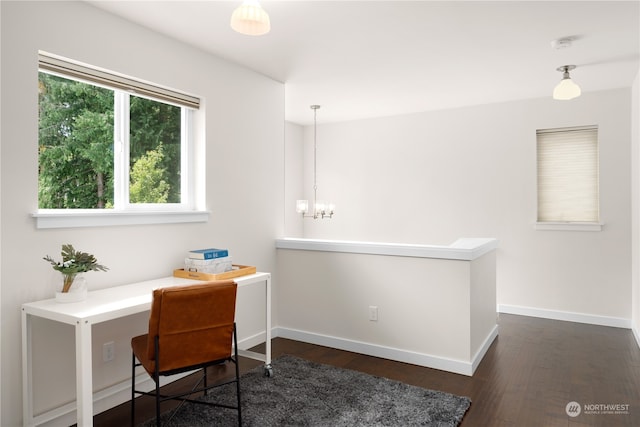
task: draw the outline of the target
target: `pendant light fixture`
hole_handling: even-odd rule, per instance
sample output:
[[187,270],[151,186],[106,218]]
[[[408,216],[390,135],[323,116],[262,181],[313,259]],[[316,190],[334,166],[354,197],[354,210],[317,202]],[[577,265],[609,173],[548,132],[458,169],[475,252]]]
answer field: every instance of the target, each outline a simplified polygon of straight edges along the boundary
[[556,69],[563,73],[563,77],[561,81],[554,89],[553,94],[553,98],[557,100],[570,100],[580,96],[581,94],[581,90],[579,86],[570,79],[569,71],[573,70],[577,67],[574,65],[565,65]]
[[267,34],[270,30],[270,20],[266,11],[262,8],[257,0],[244,0],[242,4],[233,11],[230,24],[232,29],[241,34],[257,36]]
[[303,218],[308,218],[319,219],[330,218],[334,215],[335,205],[330,202],[317,201],[317,118],[316,120],[317,111],[320,107],[320,105],[311,105],[310,107],[314,112],[314,153],[313,157],[314,163],[314,184],[313,188],[314,194],[313,207],[313,211],[312,215],[307,215],[309,212],[309,200],[296,200],[296,212],[302,214]]

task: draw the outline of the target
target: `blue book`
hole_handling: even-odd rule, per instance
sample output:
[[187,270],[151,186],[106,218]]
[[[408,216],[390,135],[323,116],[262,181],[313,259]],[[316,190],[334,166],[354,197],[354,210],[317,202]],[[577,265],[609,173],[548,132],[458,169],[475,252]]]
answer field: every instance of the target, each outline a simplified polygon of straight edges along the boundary
[[188,257],[192,259],[201,259],[205,260],[219,258],[228,256],[228,250],[225,249],[209,248],[205,249],[193,250],[188,253]]

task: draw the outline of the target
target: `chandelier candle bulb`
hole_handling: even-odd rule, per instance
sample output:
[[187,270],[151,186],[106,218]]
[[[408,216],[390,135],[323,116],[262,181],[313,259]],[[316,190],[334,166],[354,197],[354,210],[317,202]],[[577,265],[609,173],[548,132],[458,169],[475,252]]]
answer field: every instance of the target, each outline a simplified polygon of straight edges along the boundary
[[296,203],[296,212],[305,214],[308,213],[309,205],[308,200],[297,200]]

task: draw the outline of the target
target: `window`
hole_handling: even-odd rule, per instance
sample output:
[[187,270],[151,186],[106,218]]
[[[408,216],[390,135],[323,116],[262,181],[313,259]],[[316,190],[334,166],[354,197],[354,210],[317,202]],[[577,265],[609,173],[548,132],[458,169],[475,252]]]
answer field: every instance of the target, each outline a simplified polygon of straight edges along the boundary
[[537,130],[537,174],[538,206],[537,219],[538,229],[548,229],[553,228],[572,229],[593,230],[599,230],[599,170],[598,147],[598,131],[596,126]]
[[[171,220],[158,220],[159,213],[195,212],[197,203],[194,184],[195,174],[192,134],[192,116],[200,104],[197,98],[73,62],[40,52],[39,63],[39,141],[38,200],[38,226],[46,226],[44,219],[65,216],[64,226],[73,225],[68,221],[69,215],[78,214],[83,218],[117,214],[119,218],[138,218],[132,223],[183,222],[177,215],[170,215]],[[140,213],[157,216],[149,222]]]

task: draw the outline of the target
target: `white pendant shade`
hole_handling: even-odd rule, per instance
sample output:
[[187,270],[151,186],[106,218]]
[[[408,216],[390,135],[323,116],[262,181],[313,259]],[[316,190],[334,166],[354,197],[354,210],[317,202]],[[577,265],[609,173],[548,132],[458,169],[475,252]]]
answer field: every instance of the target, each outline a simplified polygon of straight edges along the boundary
[[557,70],[563,72],[563,78],[559,84],[554,88],[553,94],[553,98],[557,100],[570,100],[580,96],[581,94],[581,88],[575,83],[570,79],[569,71],[577,68],[573,65],[568,65],[557,68]]
[[555,88],[553,94],[553,98],[557,100],[569,100],[577,97],[581,95],[581,88],[570,79],[563,79]]
[[231,28],[239,33],[247,35],[264,35],[270,31],[270,21],[268,15],[256,0],[246,0],[233,12],[230,23]]

